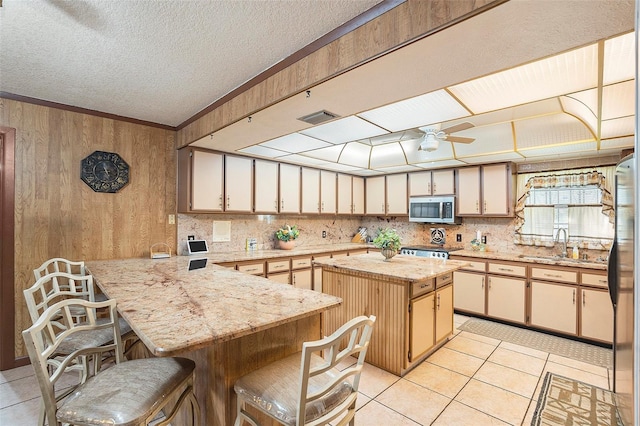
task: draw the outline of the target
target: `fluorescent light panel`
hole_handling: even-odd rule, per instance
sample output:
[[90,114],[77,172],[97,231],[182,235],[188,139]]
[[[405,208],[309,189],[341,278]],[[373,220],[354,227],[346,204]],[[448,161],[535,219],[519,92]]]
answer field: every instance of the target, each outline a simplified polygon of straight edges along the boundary
[[380,135],[388,132],[386,130],[372,124],[355,116],[350,116],[301,131],[300,133],[334,144],[338,144]]
[[528,120],[523,120],[515,122],[516,142],[518,151],[551,145],[561,144],[574,141],[585,141],[593,138],[593,136],[578,119],[567,114],[556,114],[554,115],[533,118]]
[[636,52],[635,39],[635,33],[632,32],[627,34],[611,39],[605,41],[604,50],[604,68],[603,81],[605,85],[631,79],[635,77],[635,56]]
[[298,133],[295,133],[287,135],[259,144],[262,146],[277,149],[291,153],[297,153],[310,150],[331,146],[329,143]]
[[280,157],[289,154],[286,152],[258,145],[254,145],[238,150],[238,152],[259,156],[261,157],[274,158]]

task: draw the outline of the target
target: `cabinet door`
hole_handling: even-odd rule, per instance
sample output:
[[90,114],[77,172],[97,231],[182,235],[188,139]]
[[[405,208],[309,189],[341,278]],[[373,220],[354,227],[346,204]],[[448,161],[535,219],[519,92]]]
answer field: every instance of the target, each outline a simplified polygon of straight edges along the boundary
[[378,176],[376,177],[371,177],[366,179],[366,214],[384,215],[386,210],[385,201],[385,176]]
[[312,169],[302,167],[302,194],[301,213],[320,213],[320,170]]
[[436,292],[435,309],[435,339],[436,343],[441,341],[451,335],[453,331],[453,286],[449,285],[440,289]]
[[320,198],[320,213],[335,214],[336,212],[336,173],[322,170],[320,173],[320,187],[321,191]]
[[304,269],[302,270],[296,270],[291,273],[292,277],[292,285],[297,288],[307,289],[312,290],[312,269]]
[[512,278],[493,276],[487,276],[487,315],[492,317],[525,324],[526,319],[525,314],[525,307],[526,283],[525,279]]
[[559,284],[531,281],[531,325],[545,328],[561,332],[575,335],[577,332],[577,287]]
[[337,214],[352,214],[352,178],[350,175],[342,174],[338,174],[337,179]]
[[455,309],[459,309],[465,311],[485,315],[485,275],[459,271],[454,271],[454,305]]
[[403,174],[391,175],[387,176],[386,189],[386,193],[387,205],[386,214],[393,215],[408,215],[407,177],[407,173]]
[[455,189],[454,170],[453,169],[449,170],[433,171],[432,174],[432,183],[431,187],[433,195],[451,195],[455,194]]
[[300,213],[300,167],[286,164],[280,163],[279,186],[279,196],[280,200],[279,213]]
[[352,214],[363,215],[365,214],[365,178],[353,176],[352,179]]
[[458,169],[457,204],[458,215],[480,215],[480,167],[467,167],[465,168]]
[[432,180],[432,175],[431,171],[423,171],[419,172],[409,173],[408,177],[409,181],[409,196],[419,196],[432,195],[431,189],[432,185],[431,178]]
[[253,160],[248,158],[231,156],[225,156],[225,211],[234,212],[253,212],[253,194],[252,190],[253,182]]
[[610,297],[608,291],[604,290],[581,289],[581,336],[586,338],[595,339],[609,343],[613,342],[613,309]]
[[194,150],[192,157],[192,166],[191,211],[223,211],[223,155],[209,152]]
[[255,213],[278,213],[278,163],[269,161],[255,159],[255,166],[254,182],[255,190]]
[[432,293],[416,299],[410,302],[410,361],[413,361],[432,348],[435,343],[434,310],[434,301],[435,295]]
[[290,284],[290,274],[289,272],[286,272],[282,273],[268,274],[268,279],[282,284]]
[[482,210],[484,215],[509,215],[511,210],[510,207],[510,199],[509,195],[510,187],[509,177],[510,169],[507,164],[496,164],[498,165],[483,166],[483,175],[482,179],[483,185],[483,203]]

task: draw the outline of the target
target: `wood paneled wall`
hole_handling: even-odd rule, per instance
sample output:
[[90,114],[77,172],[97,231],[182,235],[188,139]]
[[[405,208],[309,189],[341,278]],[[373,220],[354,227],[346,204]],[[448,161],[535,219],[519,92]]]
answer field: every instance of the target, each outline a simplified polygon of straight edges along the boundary
[[269,106],[383,54],[389,50],[463,19],[470,15],[502,3],[506,0],[408,0],[384,14],[310,54],[288,67],[259,83],[178,131],[177,148],[183,147],[208,134]]
[[[114,259],[149,256],[149,246],[157,242],[165,242],[176,248],[176,225],[168,225],[168,214],[176,214],[176,165],[175,132],[131,123],[0,98],[0,125],[16,129],[15,152],[15,297],[16,304],[15,351],[17,358],[25,354],[21,331],[31,325],[22,291],[34,283],[32,270],[51,257],[62,257],[74,260]],[[80,178],[80,161],[95,150],[117,152],[130,166],[130,183],[115,194],[93,192]]]

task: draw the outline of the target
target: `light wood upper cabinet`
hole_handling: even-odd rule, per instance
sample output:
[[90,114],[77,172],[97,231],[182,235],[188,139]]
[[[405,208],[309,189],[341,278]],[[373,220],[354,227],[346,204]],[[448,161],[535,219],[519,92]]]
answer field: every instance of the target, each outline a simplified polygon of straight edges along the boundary
[[387,205],[386,214],[391,215],[407,215],[408,213],[407,175],[406,173],[404,174],[387,175],[386,192]]
[[225,155],[225,189],[224,210],[228,212],[253,212],[253,160],[249,158]]
[[365,180],[363,177],[353,176],[352,179],[352,214],[361,215],[365,215]]
[[279,184],[279,197],[280,201],[279,210],[280,213],[300,213],[300,167],[282,163],[280,163]]
[[480,195],[481,187],[480,166],[470,167],[458,169],[458,183],[457,187],[458,191],[457,196],[457,215],[478,215],[481,213],[480,208]]
[[511,163],[506,163],[492,165],[468,167],[458,169],[457,203],[458,216],[490,216],[513,217],[515,208],[515,177]]
[[279,205],[278,200],[278,163],[269,161],[255,159],[255,164],[254,178],[255,186],[255,204],[254,209],[256,213],[277,213]]
[[385,192],[385,176],[368,177],[365,182],[366,186],[366,214],[370,215],[374,214],[379,215],[384,215],[386,211]]
[[351,214],[353,206],[352,199],[352,176],[344,174],[338,173],[337,178],[337,214]]
[[320,213],[335,214],[336,212],[336,187],[337,183],[336,178],[336,173],[322,170],[320,173]]
[[454,169],[449,170],[426,171],[409,173],[409,196],[451,195],[455,194],[455,188]]
[[222,154],[190,148],[182,148],[178,154],[178,212],[223,212],[223,181],[224,171]]
[[316,169],[311,169],[303,167],[302,170],[302,194],[301,213],[320,213],[320,171]]

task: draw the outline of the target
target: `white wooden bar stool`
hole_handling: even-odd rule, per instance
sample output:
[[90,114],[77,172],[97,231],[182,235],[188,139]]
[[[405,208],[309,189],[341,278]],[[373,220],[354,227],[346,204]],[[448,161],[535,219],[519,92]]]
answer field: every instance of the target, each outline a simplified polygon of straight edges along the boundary
[[[64,272],[75,275],[86,275],[85,265],[83,261],[73,261],[63,258],[53,258],[46,261],[39,267],[33,270],[36,282],[37,281],[46,275],[57,272]],[[107,299],[103,293],[94,295],[93,301],[102,301]]]
[[[355,424],[354,417],[360,377],[376,316],[360,316],[349,321],[328,337],[317,341],[303,343],[302,352],[290,356],[247,374],[236,381],[234,387],[237,397],[237,414],[235,426],[240,426],[246,421],[254,426],[258,426],[258,421],[246,409],[247,404],[285,425],[325,425],[331,422],[335,425]],[[343,370],[335,368],[339,363],[352,355],[357,355],[357,363]],[[345,349],[339,349],[346,344]]]
[[[180,408],[189,401],[192,425],[200,425],[199,407],[193,392],[193,384],[195,364],[192,360],[181,358],[154,358],[124,361],[115,300],[94,303],[79,299],[66,299],[49,307],[31,327],[23,332],[29,357],[34,368],[44,402],[47,420],[50,426],[63,424],[82,425],[146,425],[163,411],[165,416],[157,425],[167,425],[172,421]],[[94,374],[84,383],[79,385],[68,395],[56,396],[55,384],[62,376],[66,368],[80,356],[100,358],[107,351],[115,351],[115,365]],[[112,344],[92,347],[85,346],[76,350],[60,359],[60,347],[80,333],[110,331]],[[85,309],[86,322],[80,324],[74,324],[72,310]],[[71,325],[61,333],[55,333],[52,321],[58,318]],[[49,360],[58,357],[59,364],[52,375],[49,371]],[[108,312],[99,318],[98,311],[102,309]]]

